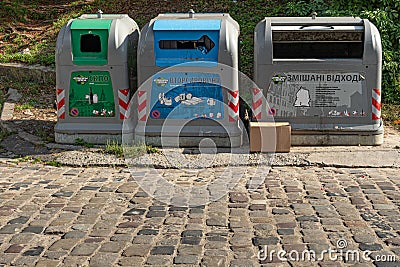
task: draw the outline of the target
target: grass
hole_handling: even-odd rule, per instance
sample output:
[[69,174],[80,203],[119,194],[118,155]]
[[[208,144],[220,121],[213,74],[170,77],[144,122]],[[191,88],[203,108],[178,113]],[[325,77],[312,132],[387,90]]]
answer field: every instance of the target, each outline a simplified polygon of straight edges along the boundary
[[[27,48],[25,43],[31,40],[25,40],[21,38],[16,39],[18,40],[14,39],[17,45],[13,47],[9,46],[4,49],[4,53],[0,55],[0,62],[22,62],[28,64],[32,64],[39,63],[43,65],[54,65],[55,60],[54,55],[55,43],[51,41],[44,40],[40,43],[36,43]],[[23,49],[30,49],[28,50],[20,50],[24,48],[22,47],[26,47]]]
[[56,167],[62,167],[63,165],[63,164],[57,161],[54,160],[50,161],[44,162],[45,165]]
[[393,126],[395,129],[400,130],[400,104],[383,104],[382,107],[382,117],[384,121],[388,124]]
[[35,157],[35,158],[31,156],[25,156],[16,158],[17,163],[29,162],[31,162],[34,164],[42,164],[55,167],[62,167],[63,165],[63,164],[55,160],[47,161],[46,162],[44,161],[39,157]]
[[30,97],[28,96],[26,101],[25,103],[17,104],[15,105],[15,109],[18,110],[22,110],[31,109],[37,107],[39,105],[43,105],[48,104],[41,101],[40,101],[34,97]]
[[154,146],[147,145],[146,147],[146,151],[148,154],[159,153],[160,153],[160,150],[156,147],[152,147]]
[[14,106],[15,110],[20,110],[20,111],[22,110],[33,109],[35,106],[34,102],[27,102],[29,103],[18,104]]
[[135,142],[131,145],[126,145],[124,146],[118,142],[114,141],[109,141],[106,143],[106,147],[102,150],[103,153],[115,155],[118,157],[122,157],[125,155],[128,157],[135,157],[142,156],[146,154],[149,154],[160,153],[160,150],[156,147],[155,147],[141,143]]
[[17,162],[21,163],[23,162],[27,162],[32,160],[32,157],[30,156],[22,156],[24,157],[20,157],[16,158]]
[[121,144],[115,141],[107,141],[106,144],[105,148],[103,150],[104,153],[109,154],[115,155],[118,157],[123,157],[124,154],[123,147]]
[[40,157],[36,157],[32,159],[32,163],[36,164],[37,163],[43,163],[42,159]]
[[2,48],[0,54],[0,62],[20,62],[28,64],[37,64],[54,66],[55,58],[54,53],[58,31],[69,19],[77,17],[84,13],[91,13],[94,7],[87,5],[85,1],[77,1],[61,5],[51,3],[49,4],[44,1],[32,0],[34,1],[22,0],[13,1],[7,0],[0,4],[0,35],[3,35],[1,39],[6,42]]

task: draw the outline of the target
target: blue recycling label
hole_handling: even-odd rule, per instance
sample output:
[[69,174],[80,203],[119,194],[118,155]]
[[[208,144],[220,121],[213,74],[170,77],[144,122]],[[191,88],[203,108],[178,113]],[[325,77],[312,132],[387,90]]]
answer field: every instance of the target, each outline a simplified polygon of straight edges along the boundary
[[174,73],[167,73],[157,74],[153,76],[151,97],[151,104],[150,119],[164,119],[168,118],[173,119],[211,119],[220,120],[224,118],[224,109],[223,96],[220,75],[212,73],[187,73],[178,72]]

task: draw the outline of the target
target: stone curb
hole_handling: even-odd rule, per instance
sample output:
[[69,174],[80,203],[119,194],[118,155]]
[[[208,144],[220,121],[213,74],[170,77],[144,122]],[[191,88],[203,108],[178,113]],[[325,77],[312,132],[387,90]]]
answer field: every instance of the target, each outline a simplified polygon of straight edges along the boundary
[[19,137],[28,142],[32,143],[36,145],[44,145],[44,142],[38,137],[16,128],[12,126],[12,123],[7,122],[11,120],[12,120],[15,106],[14,102],[18,101],[21,97],[17,90],[13,89],[10,89],[7,94],[7,100],[4,102],[0,118],[0,126],[9,132],[13,132],[17,133]]
[[0,63],[0,71],[1,75],[9,79],[17,81],[27,81],[41,83],[54,83],[55,85],[56,79],[56,73],[54,68],[37,65],[31,65],[33,66],[28,65],[13,63]]

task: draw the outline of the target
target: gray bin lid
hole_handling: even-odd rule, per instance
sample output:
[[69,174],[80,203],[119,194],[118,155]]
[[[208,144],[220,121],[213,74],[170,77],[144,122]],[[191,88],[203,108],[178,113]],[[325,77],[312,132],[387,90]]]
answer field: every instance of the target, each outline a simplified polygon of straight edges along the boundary
[[311,25],[315,26],[318,25],[341,26],[354,26],[358,25],[361,26],[365,24],[362,19],[358,17],[316,17],[314,20],[310,17],[271,17],[267,18],[271,21],[271,26],[295,26],[302,25],[300,26]]

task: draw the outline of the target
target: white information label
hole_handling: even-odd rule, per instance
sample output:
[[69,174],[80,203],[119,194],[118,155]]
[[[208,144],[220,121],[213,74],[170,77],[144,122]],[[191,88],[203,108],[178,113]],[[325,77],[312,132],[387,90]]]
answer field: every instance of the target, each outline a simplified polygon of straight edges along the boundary
[[270,86],[267,95],[267,100],[271,109],[268,114],[280,117],[315,116],[340,117],[361,117],[366,116],[365,109],[366,101],[364,101],[362,93],[363,84],[365,79],[360,73],[316,73],[288,72],[286,73],[276,73],[271,80]]

